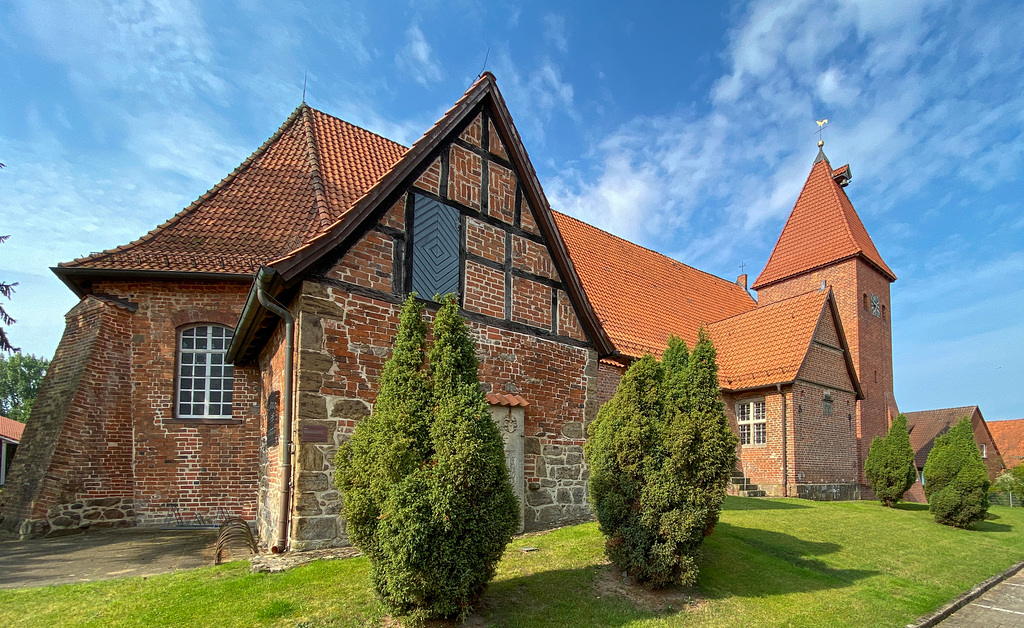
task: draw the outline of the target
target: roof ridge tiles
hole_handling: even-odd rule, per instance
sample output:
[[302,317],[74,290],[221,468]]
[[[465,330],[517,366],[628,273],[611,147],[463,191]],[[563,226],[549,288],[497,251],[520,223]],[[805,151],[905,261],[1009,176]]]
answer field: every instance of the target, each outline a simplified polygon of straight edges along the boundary
[[306,140],[307,162],[311,171],[311,183],[314,193],[314,202],[313,215],[316,226],[312,231],[314,235],[321,231],[333,222],[333,217],[330,211],[331,204],[320,173],[320,159],[316,144],[315,129],[308,106],[304,102],[301,106],[303,112],[302,117]]
[[960,406],[956,406],[945,408],[941,408],[913,411],[904,412],[902,413],[908,416],[914,414],[920,415],[933,413],[944,412],[979,409],[979,405],[975,404],[974,405]]
[[709,323],[708,326],[719,324],[741,316],[751,315],[755,313],[761,313],[768,312],[783,305],[790,304],[795,300],[802,299],[815,295],[819,295],[821,299],[827,298],[829,290],[812,289],[806,292],[787,297],[764,305],[760,305],[747,311],[737,313]]
[[213,186],[180,211],[142,236],[128,243],[99,252],[73,259],[72,261],[58,263],[57,268],[74,268],[87,261],[96,261],[120,252],[124,252],[150,240],[167,228],[176,224],[203,204],[213,198],[230,183],[234,180],[271,147],[294,122],[300,113],[304,104],[295,109],[269,138],[265,141],[233,170]]

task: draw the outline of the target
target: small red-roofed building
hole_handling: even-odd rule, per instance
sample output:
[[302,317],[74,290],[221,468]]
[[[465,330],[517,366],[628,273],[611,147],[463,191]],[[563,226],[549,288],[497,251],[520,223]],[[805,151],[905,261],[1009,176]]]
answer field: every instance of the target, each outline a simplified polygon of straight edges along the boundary
[[5,484],[7,473],[12,463],[14,454],[21,440],[24,429],[24,424],[4,416],[0,416],[0,487]]
[[915,466],[918,472],[918,480],[905,496],[908,501],[926,503],[923,487],[923,470],[936,438],[943,434],[965,417],[970,418],[975,440],[991,481],[995,480],[1005,468],[1003,457],[988,423],[985,420],[978,406],[957,407],[904,413],[907,419],[911,445],[915,455]]
[[1020,465],[1024,457],[1024,419],[1005,420],[991,421],[986,424],[996,446],[1002,457],[1003,462],[1007,469],[1012,469]]

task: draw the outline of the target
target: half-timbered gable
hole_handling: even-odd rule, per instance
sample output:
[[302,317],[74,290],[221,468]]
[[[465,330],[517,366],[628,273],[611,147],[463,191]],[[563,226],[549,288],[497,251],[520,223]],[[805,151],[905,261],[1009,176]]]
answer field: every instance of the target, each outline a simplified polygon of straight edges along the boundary
[[[298,386],[296,392],[296,491],[290,543],[295,547],[318,547],[345,542],[343,523],[338,517],[340,499],[331,482],[335,450],[371,410],[376,396],[376,382],[390,353],[402,301],[413,293],[425,302],[429,315],[436,307],[434,296],[455,293],[478,344],[481,383],[506,434],[508,465],[523,506],[526,530],[589,518],[582,447],[587,423],[596,415],[597,356],[608,344],[583,292],[542,191],[491,75],[486,75],[347,212],[307,245],[268,265],[269,291],[296,316]],[[271,334],[279,323],[271,312],[259,308],[255,292],[241,319],[231,357],[242,364],[255,360],[276,373],[271,356],[280,356],[281,334]],[[262,492],[260,508],[267,531],[280,528],[273,504],[280,499],[279,488]],[[283,382],[269,380],[263,391],[267,400],[282,393]],[[273,477],[279,470],[269,461],[263,474]]]

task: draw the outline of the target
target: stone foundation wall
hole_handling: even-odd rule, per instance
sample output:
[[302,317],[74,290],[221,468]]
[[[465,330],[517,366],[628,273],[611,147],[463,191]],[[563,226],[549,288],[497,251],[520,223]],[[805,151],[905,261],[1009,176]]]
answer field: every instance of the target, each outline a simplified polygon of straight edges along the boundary
[[533,453],[536,477],[527,483],[526,504],[526,530],[535,530],[589,520],[593,517],[587,498],[587,481],[590,473],[585,463],[582,445],[573,444],[569,445],[542,444],[539,438],[527,438],[526,455]]
[[858,500],[862,498],[860,485],[856,484],[797,484],[795,488],[797,497],[804,499],[819,501],[841,501]]
[[49,536],[71,533],[81,529],[127,527],[135,525],[136,517],[133,498],[102,498],[82,499],[74,502],[54,506],[49,509],[46,519],[38,524],[40,528],[46,527]]

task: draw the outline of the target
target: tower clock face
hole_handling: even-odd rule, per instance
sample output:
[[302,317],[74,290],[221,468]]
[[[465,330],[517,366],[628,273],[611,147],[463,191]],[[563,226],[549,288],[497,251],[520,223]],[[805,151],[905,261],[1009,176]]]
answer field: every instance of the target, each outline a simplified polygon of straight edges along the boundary
[[870,311],[872,315],[876,317],[880,317],[880,300],[878,295],[872,294],[870,296]]

